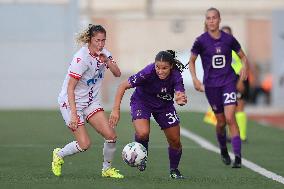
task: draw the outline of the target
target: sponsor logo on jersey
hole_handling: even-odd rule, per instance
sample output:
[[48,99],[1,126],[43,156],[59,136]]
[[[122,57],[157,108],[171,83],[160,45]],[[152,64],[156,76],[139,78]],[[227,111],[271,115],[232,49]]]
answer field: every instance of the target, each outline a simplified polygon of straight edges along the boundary
[[157,94],[157,97],[162,99],[165,100],[170,101],[174,98],[170,95],[172,94]]
[[95,84],[99,79],[103,78],[103,74],[101,73],[100,72],[97,78],[94,78],[87,80],[87,85],[90,86],[90,84]]

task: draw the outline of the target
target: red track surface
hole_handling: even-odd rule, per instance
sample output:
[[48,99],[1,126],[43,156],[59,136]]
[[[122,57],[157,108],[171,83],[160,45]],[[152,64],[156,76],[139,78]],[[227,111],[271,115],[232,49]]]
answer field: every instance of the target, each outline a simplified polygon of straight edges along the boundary
[[276,127],[283,128],[284,130],[284,113],[280,114],[270,115],[256,115],[252,114],[248,115],[249,119],[255,120],[255,121],[263,123],[270,124]]

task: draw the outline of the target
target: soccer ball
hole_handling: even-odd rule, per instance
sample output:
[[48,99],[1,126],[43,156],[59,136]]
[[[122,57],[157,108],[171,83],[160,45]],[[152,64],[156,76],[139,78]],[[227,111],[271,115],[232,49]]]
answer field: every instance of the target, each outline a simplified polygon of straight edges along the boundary
[[123,149],[122,154],[122,158],[125,163],[132,167],[136,167],[140,165],[142,162],[147,160],[147,151],[145,147],[141,144],[137,142],[130,142],[132,143],[128,143]]

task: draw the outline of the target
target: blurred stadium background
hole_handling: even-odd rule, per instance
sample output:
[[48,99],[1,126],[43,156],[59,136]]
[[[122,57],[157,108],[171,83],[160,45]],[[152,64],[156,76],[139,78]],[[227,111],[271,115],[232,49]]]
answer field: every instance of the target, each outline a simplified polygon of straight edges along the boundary
[[[57,108],[57,96],[73,53],[78,49],[74,42],[75,33],[86,27],[88,23],[101,24],[106,27],[108,33],[106,46],[110,49],[117,61],[123,73],[123,77],[118,80],[107,74],[103,91],[103,101],[107,108],[112,104],[114,92],[118,83],[123,79],[139,70],[152,61],[157,52],[164,49],[176,49],[179,53],[179,57],[185,64],[187,62],[191,46],[195,38],[203,31],[204,15],[206,8],[213,6],[219,8],[222,15],[222,25],[230,25],[235,35],[248,55],[255,76],[254,87],[258,88],[267,75],[273,75],[273,84],[267,101],[265,95],[260,94],[253,104],[265,110],[270,107],[277,110],[284,110],[284,55],[282,51],[284,47],[284,0],[253,0],[249,1],[239,0],[158,0],[106,0],[102,1],[94,0],[0,0],[0,50],[1,54],[0,85],[1,92],[0,97],[0,109],[44,109]],[[197,110],[205,110],[207,103],[202,94],[194,92],[188,70],[184,72],[184,78],[189,94],[190,102],[186,109]],[[128,108],[128,102],[124,102],[124,107]],[[202,77],[200,66],[198,75]]]
[[[270,126],[275,125],[284,127],[284,22],[284,0],[158,0],[32,0],[0,0],[0,63],[1,67],[0,72],[0,128],[9,129],[11,135],[18,132],[16,143],[22,143],[21,130],[16,130],[18,126],[27,120],[23,117],[29,114],[40,116],[37,120],[29,122],[32,118],[28,116],[28,124],[32,125],[26,132],[29,137],[30,132],[42,132],[36,129],[37,124],[44,120],[43,125],[47,127],[49,118],[53,124],[63,124],[58,111],[55,117],[54,111],[48,114],[49,110],[57,110],[57,98],[70,61],[74,52],[79,48],[75,43],[75,34],[90,23],[103,25],[107,30],[107,42],[106,47],[112,52],[120,67],[123,74],[121,78],[113,78],[110,73],[106,74],[102,92],[103,103],[106,110],[110,110],[114,97],[114,93],[119,83],[151,62],[158,51],[168,49],[178,50],[178,58],[185,64],[187,63],[191,48],[196,36],[200,35],[204,26],[204,13],[210,7],[216,7],[221,11],[222,25],[228,25],[232,27],[234,35],[238,39],[249,58],[253,74],[251,99],[246,109],[252,119],[264,121]],[[184,74],[184,79],[190,103],[178,110],[191,111],[204,112],[209,107],[203,93],[194,92],[188,69]],[[46,129],[46,139],[34,139],[49,144],[47,154],[54,145],[48,137],[54,137],[47,134],[52,132]],[[11,139],[2,129],[0,136],[0,143],[10,145]],[[123,109],[127,112],[131,91],[128,91],[123,101]],[[262,84],[272,75],[271,88],[263,92]],[[282,164],[277,172],[283,176],[283,147],[281,153],[276,160]],[[13,120],[15,111],[20,115],[17,123],[10,127],[10,120]],[[268,149],[276,145],[283,145],[283,140],[272,144],[266,148]],[[197,70],[199,78],[203,77],[200,63]],[[264,136],[267,130],[261,128],[260,134],[255,137]],[[275,130],[275,135],[283,136],[283,130]],[[249,156],[253,143],[245,150]],[[0,172],[0,189],[1,187],[1,178],[5,177],[5,172]],[[245,183],[245,178],[241,177],[236,182]],[[9,159],[3,157],[2,166]],[[64,144],[62,139],[55,142]],[[207,184],[216,182],[209,179]],[[122,124],[130,124],[129,119]],[[278,164],[274,161],[276,165],[271,169],[275,170]],[[250,157],[258,156],[257,152]],[[35,110],[43,110],[37,114]],[[46,114],[53,116],[41,117]],[[54,117],[58,122],[52,122]],[[249,128],[249,133],[255,130]],[[260,125],[250,122],[254,126]],[[14,176],[9,178],[13,182]],[[195,121],[197,125],[202,123]],[[46,173],[42,171],[42,177]],[[18,153],[15,157],[22,155]],[[188,118],[184,114],[184,119]],[[5,146],[0,146],[6,150]],[[43,182],[47,182],[44,177]],[[204,185],[206,189],[209,185]],[[262,181],[258,183],[266,183]]]

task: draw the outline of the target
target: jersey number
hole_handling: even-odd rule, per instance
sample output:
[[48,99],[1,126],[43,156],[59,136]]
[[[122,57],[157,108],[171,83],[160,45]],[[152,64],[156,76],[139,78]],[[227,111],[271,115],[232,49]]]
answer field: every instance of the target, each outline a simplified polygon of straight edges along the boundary
[[225,93],[222,95],[226,97],[225,98],[224,104],[233,103],[231,102],[236,102],[237,97],[236,99],[236,93],[234,92],[230,93]]
[[225,57],[224,55],[214,55],[212,58],[212,64],[213,68],[219,68],[217,69],[225,67],[226,62]]
[[169,117],[167,118],[171,120],[167,123],[169,124],[172,124],[179,120],[179,119],[175,111],[172,113],[167,113],[166,116]]

